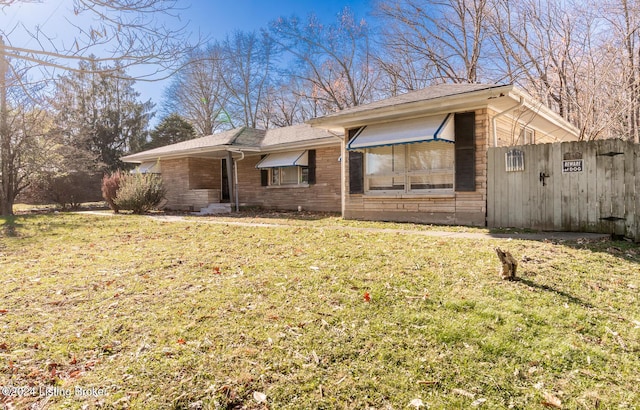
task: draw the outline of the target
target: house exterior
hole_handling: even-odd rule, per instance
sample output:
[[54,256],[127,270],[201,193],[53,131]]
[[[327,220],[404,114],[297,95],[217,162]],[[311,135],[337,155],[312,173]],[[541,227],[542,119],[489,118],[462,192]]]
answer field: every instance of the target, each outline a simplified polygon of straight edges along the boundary
[[435,86],[369,104],[356,107],[309,121],[312,126],[342,134],[342,214],[344,218],[480,226],[485,226],[487,210],[487,149],[492,146],[503,146],[577,140],[579,130],[513,85],[460,84]]
[[435,86],[345,110],[309,121],[305,124],[269,130],[240,128],[127,156],[122,161],[138,163],[140,172],[160,172],[168,192],[166,208],[192,210],[208,207],[213,210],[219,202],[245,206],[258,206],[266,208],[341,212],[344,218],[485,226],[487,211],[487,151],[489,147],[577,140],[578,129],[513,85],[456,84]]
[[329,131],[302,124],[278,129],[262,130],[243,127],[123,157],[122,161],[141,164],[137,168],[139,172],[156,172],[161,174],[167,193],[165,208],[175,210],[202,211],[208,213],[230,211],[234,206],[257,207],[290,210],[301,209],[315,211],[339,212],[341,208],[340,164],[341,138]]

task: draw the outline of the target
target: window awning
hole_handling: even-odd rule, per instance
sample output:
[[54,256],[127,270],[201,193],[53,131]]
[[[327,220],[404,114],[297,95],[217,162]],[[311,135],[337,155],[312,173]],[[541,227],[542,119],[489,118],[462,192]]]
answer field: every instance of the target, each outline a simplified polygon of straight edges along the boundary
[[150,173],[159,173],[161,172],[159,160],[155,162],[144,162],[142,163],[131,172],[135,173],[139,173],[143,174]]
[[453,114],[444,114],[434,116],[382,124],[377,124],[363,127],[347,145],[347,150],[354,150],[388,145],[405,144],[428,141],[442,141],[455,142]]
[[308,151],[297,151],[293,152],[275,153],[269,154],[259,162],[255,167],[259,169],[280,167],[299,166],[308,166]]

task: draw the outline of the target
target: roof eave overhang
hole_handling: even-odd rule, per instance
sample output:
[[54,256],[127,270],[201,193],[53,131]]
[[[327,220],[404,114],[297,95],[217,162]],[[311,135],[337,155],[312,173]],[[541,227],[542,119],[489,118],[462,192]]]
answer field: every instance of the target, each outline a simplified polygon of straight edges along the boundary
[[472,110],[488,106],[493,99],[509,96],[517,101],[518,97],[512,96],[513,85],[507,85],[496,87],[425,100],[416,101],[351,113],[347,112],[343,114],[339,113],[306,121],[311,126],[330,130],[337,132],[370,124],[391,121],[399,119],[408,119],[430,114],[436,114],[446,112],[456,112]]
[[147,153],[134,154],[120,158],[122,161],[128,163],[140,163],[150,161],[156,161],[162,159],[174,159],[195,156],[205,156],[208,154],[212,154],[221,153],[232,150],[234,151],[257,152],[261,152],[259,147],[224,145],[219,145],[221,146],[196,148],[160,153]]
[[[504,103],[500,104],[500,99],[490,100],[488,107],[496,113],[500,113],[504,111],[510,111],[510,108],[517,108],[520,104],[529,114],[524,116],[528,118],[527,124],[537,129],[555,137],[560,140],[571,140],[578,139],[580,134],[579,129],[542,103],[538,101],[524,91],[514,87],[506,97],[513,101],[514,105],[505,110]],[[506,116],[517,120],[514,113],[510,112]]]
[[128,163],[138,163],[155,161],[160,160],[175,159],[189,157],[207,156],[209,154],[223,153],[227,151],[253,153],[257,154],[262,153],[278,152],[288,150],[321,148],[339,145],[342,140],[338,135],[330,137],[314,140],[299,141],[290,143],[276,144],[266,146],[258,147],[232,145],[224,145],[213,147],[206,147],[195,149],[191,149],[161,153],[151,153],[147,154],[143,153],[126,156],[121,158],[122,161]]
[[342,137],[337,135],[336,136],[313,140],[300,141],[278,144],[274,144],[261,147],[260,152],[263,153],[277,152],[279,151],[299,149],[311,149],[328,147],[332,146],[341,145]]

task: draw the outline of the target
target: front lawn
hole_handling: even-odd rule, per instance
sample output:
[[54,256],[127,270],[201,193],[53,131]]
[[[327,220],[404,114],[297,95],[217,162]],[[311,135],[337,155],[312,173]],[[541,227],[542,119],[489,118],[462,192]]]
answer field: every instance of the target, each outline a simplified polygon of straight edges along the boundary
[[[334,228],[342,222],[335,217],[271,228],[184,222],[162,222],[139,216],[98,216],[67,214],[21,216],[0,222],[0,395],[0,403],[9,408],[26,408],[36,402],[46,408],[156,408],[385,409],[425,408],[546,409],[640,408],[640,306],[638,302],[640,249],[627,242],[560,243],[432,238],[418,235]],[[501,281],[495,246],[508,250],[520,261],[520,281]],[[366,227],[387,227],[383,222]]]

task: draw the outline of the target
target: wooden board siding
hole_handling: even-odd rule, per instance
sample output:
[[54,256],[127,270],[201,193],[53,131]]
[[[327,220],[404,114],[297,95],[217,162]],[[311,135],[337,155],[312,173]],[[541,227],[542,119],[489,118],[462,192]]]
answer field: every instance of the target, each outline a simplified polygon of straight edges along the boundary
[[297,210],[299,205],[304,210],[327,212],[341,212],[341,166],[338,160],[340,156],[340,146],[316,149],[315,159],[316,167],[315,177],[316,182],[307,186],[295,187],[278,187],[262,186],[260,170],[254,168],[260,159],[260,155],[248,156],[243,160],[238,162],[238,183],[239,201],[242,206],[258,206],[271,209]]
[[[487,157],[486,152],[489,141],[489,122],[487,109],[480,109],[475,111],[475,123],[476,131],[475,148],[476,152],[475,161],[475,192],[453,192],[447,195],[404,195],[392,196],[357,194],[350,194],[349,179],[349,161],[344,161],[345,173],[345,201],[343,213],[343,218],[350,219],[377,220],[442,224],[456,224],[476,226],[484,226],[486,218]],[[348,157],[345,151],[343,158]]]
[[[516,110],[512,113],[509,113],[503,116],[496,118],[496,128],[498,140],[498,146],[505,146],[522,145],[523,143],[520,137],[520,129],[523,125],[527,126],[526,116],[520,110]],[[543,132],[534,129],[534,139],[536,144],[557,142],[557,139]],[[490,109],[488,112],[490,119],[498,113]],[[493,141],[493,134],[490,135],[490,146],[494,146]]]

